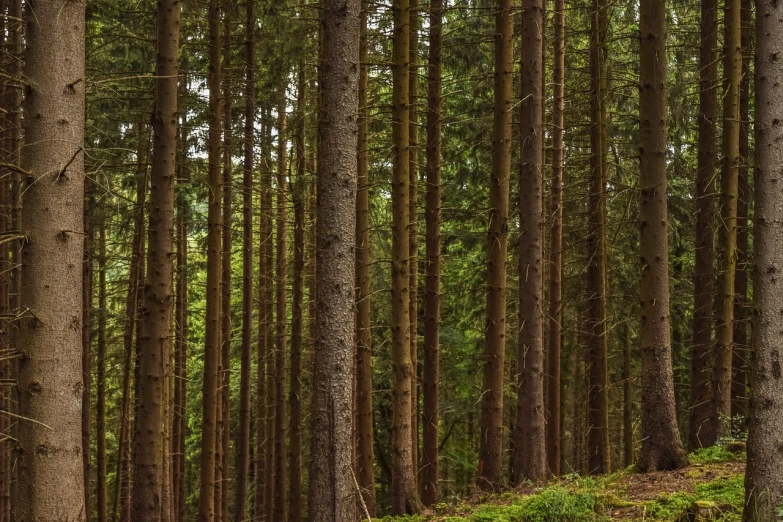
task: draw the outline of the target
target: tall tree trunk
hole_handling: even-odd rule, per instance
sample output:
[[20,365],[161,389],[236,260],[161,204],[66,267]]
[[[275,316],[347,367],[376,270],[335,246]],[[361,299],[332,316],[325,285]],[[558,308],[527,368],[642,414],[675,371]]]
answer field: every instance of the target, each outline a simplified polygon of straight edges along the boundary
[[[250,456],[250,419],[251,413],[250,396],[253,304],[253,176],[254,128],[256,116],[255,39],[256,22],[255,3],[249,0],[246,4],[245,32],[246,36],[245,63],[245,111],[243,177],[243,251],[242,308],[242,338],[240,372],[239,428],[238,433],[236,467],[236,495],[234,517],[234,522],[245,522],[247,515],[247,492]],[[263,366],[259,366],[259,374],[263,373]]]
[[220,44],[221,40],[220,15],[220,0],[210,0],[208,9],[209,65],[207,82],[209,91],[208,179],[209,197],[208,210],[206,308],[204,369],[202,399],[203,406],[202,423],[200,490],[198,517],[199,522],[213,522],[218,515],[215,494],[215,470],[217,463],[216,444],[219,439],[217,430],[219,365],[221,358],[221,295],[220,291],[221,271],[221,232],[222,228],[221,211],[222,180],[221,173],[221,121],[222,109],[220,92],[221,82]]
[[161,508],[167,509],[166,497],[162,494],[163,438],[162,426],[165,422],[161,405],[168,395],[164,393],[166,355],[171,354],[173,292],[172,283],[173,264],[174,188],[176,173],[178,90],[179,3],[173,0],[164,0],[157,7],[157,56],[155,88],[155,107],[152,120],[153,142],[149,222],[144,304],[142,314],[139,410],[135,437],[136,451],[133,474],[131,519],[156,521],[161,519]]
[[[266,371],[267,387],[266,391],[267,403],[266,421],[267,461],[267,474],[269,479],[266,483],[265,497],[266,501],[266,521],[273,521],[275,474],[274,470],[275,454],[275,411],[276,407],[275,336],[274,307],[275,285],[274,272],[275,266],[273,254],[274,245],[273,236],[273,175],[271,162],[269,158],[267,168],[268,175],[264,181],[265,185],[262,189],[262,194],[265,198],[268,211],[268,221],[266,233],[267,240],[266,244],[267,260],[265,277],[267,286],[267,298],[269,305],[266,324],[267,352]],[[267,127],[267,148],[270,154],[273,147],[271,133],[271,110],[267,116],[269,123]]]
[[107,496],[106,429],[106,348],[107,299],[106,276],[107,265],[106,242],[106,215],[101,218],[99,233],[98,256],[98,286],[98,332],[97,377],[96,432],[97,444],[96,475],[97,515],[98,522],[107,522]]
[[[356,498],[352,465],[352,380],[354,333],[352,325],[354,310],[354,258],[356,212],[355,207],[357,160],[357,120],[359,68],[360,0],[325,0],[323,7],[323,69],[320,83],[321,95],[319,127],[317,226],[317,263],[319,268],[316,275],[317,315],[313,385],[311,433],[322,435],[311,440],[309,507],[310,520],[333,522],[355,519]],[[401,274],[407,279],[407,270]]]
[[751,409],[748,440],[748,455],[745,479],[745,506],[743,517],[744,522],[773,522],[779,519],[779,507],[783,501],[783,454],[780,450],[783,445],[783,385],[780,356],[781,309],[783,309],[783,296],[779,284],[779,275],[783,268],[783,247],[781,227],[783,223],[783,200],[779,189],[781,122],[783,118],[783,74],[779,62],[779,52],[783,43],[783,19],[780,15],[780,7],[774,0],[757,0],[756,30],[755,93],[755,211],[754,252],[755,256],[754,289],[753,356],[751,362]]
[[547,457],[550,472],[557,477],[561,474],[560,464],[562,449],[560,437],[561,425],[561,365],[562,323],[562,273],[563,257],[562,253],[563,227],[563,165],[564,145],[563,141],[564,125],[564,79],[565,57],[565,0],[555,0],[554,17],[553,90],[554,99],[552,129],[552,174],[550,200],[550,213],[551,217],[549,263],[549,299],[548,364],[547,372],[548,378],[546,439]]
[[442,96],[441,70],[443,7],[443,0],[432,0],[429,10],[428,104],[427,111],[426,164],[426,278],[424,320],[424,357],[422,386],[423,390],[423,444],[421,480],[422,501],[425,506],[432,506],[438,501],[438,458],[439,442],[438,435],[439,413],[439,377],[440,267],[440,256],[441,240],[440,236],[441,202],[440,190],[441,180],[441,118]]
[[391,318],[393,371],[394,375],[393,395],[392,448],[393,457],[392,490],[392,514],[399,515],[417,512],[417,500],[412,455],[412,396],[413,370],[410,349],[410,238],[408,230],[410,225],[409,189],[410,175],[410,115],[409,108],[410,68],[410,4],[408,0],[394,0],[392,6],[394,20],[392,69],[393,81],[392,137],[393,147],[392,202],[392,296]]
[[642,470],[675,469],[687,464],[687,456],[683,450],[679,435],[675,407],[671,360],[667,216],[666,133],[666,77],[667,73],[665,41],[666,27],[665,20],[666,2],[657,0],[640,0],[640,97],[639,108],[640,130],[640,177],[641,199],[640,213],[641,301],[641,329],[640,333],[642,376],[642,445],[639,463]]
[[275,324],[275,387],[274,438],[274,479],[273,520],[282,521],[286,519],[286,421],[285,386],[287,323],[286,280],[286,265],[287,243],[286,239],[287,171],[287,127],[285,86],[280,93],[281,97],[278,108],[278,134],[276,204],[276,236],[275,301],[276,305]]
[[506,273],[508,228],[509,182],[511,163],[511,132],[513,97],[513,28],[514,0],[498,0],[495,11],[494,116],[492,143],[492,169],[489,192],[489,224],[487,250],[487,299],[479,459],[479,486],[484,489],[494,489],[502,485],[503,447],[503,398],[506,322]]
[[84,482],[84,500],[85,510],[87,514],[91,513],[91,485],[90,481],[91,453],[91,387],[92,378],[91,374],[92,358],[92,321],[94,274],[94,215],[95,200],[91,181],[85,177],[84,187],[86,204],[83,212],[84,234],[82,277],[82,371],[84,387],[82,391],[81,433],[82,445],[82,458]]
[[522,47],[521,54],[522,94],[520,128],[519,221],[520,232],[519,249],[519,330],[517,368],[519,382],[516,418],[515,446],[517,458],[514,467],[515,483],[523,480],[542,481],[547,478],[544,397],[543,288],[543,198],[544,176],[542,143],[543,127],[542,55],[544,18],[542,0],[522,0]]
[[411,452],[414,477],[414,485],[418,484],[419,458],[419,425],[418,416],[419,410],[418,351],[418,281],[419,277],[418,260],[418,157],[419,143],[418,120],[418,49],[420,18],[418,11],[418,0],[410,0],[409,13],[410,20],[409,77],[409,183],[409,214],[410,224],[408,229],[409,237],[409,289],[410,353],[412,368],[411,397]]
[[591,16],[590,66],[591,78],[591,131],[590,136],[591,152],[590,161],[591,173],[589,183],[589,230],[587,240],[588,267],[587,272],[587,293],[588,389],[588,469],[590,473],[597,474],[608,473],[610,468],[609,429],[609,399],[607,314],[606,293],[606,170],[607,166],[606,103],[606,52],[607,6],[605,0],[593,0]]
[[374,466],[375,462],[374,446],[372,387],[373,368],[372,363],[371,328],[370,223],[368,161],[369,157],[368,142],[368,121],[367,96],[369,64],[367,62],[367,17],[368,1],[361,0],[360,68],[358,86],[358,106],[359,110],[357,147],[358,165],[356,211],[356,259],[355,263],[356,277],[356,344],[357,356],[356,371],[357,393],[357,481],[370,516],[376,516],[375,486]]
[[623,379],[623,466],[627,467],[633,464],[634,447],[633,446],[633,409],[631,353],[628,326],[627,322],[623,324],[622,332],[623,354],[622,381]]
[[733,334],[735,277],[737,254],[737,219],[738,177],[741,160],[739,153],[739,96],[742,68],[741,27],[741,15],[740,0],[728,0],[724,8],[724,60],[723,126],[720,195],[720,217],[718,229],[718,248],[719,268],[716,304],[714,362],[712,374],[712,405],[709,429],[706,442],[710,445],[728,433],[728,420],[731,415],[731,369]]
[[688,445],[691,450],[708,445],[707,435],[711,401],[710,373],[712,362],[711,334],[714,293],[714,226],[716,142],[717,89],[718,81],[717,39],[718,27],[717,0],[701,0],[700,47],[698,158],[696,178],[696,199],[697,205],[695,243],[693,338],[691,352],[691,389]]
[[289,476],[288,491],[289,509],[288,518],[289,522],[302,522],[302,431],[301,427],[302,415],[302,352],[303,318],[304,257],[305,239],[305,204],[306,196],[305,173],[306,162],[305,153],[305,103],[306,89],[305,64],[303,59],[299,62],[297,78],[297,117],[294,141],[296,152],[296,177],[291,190],[294,207],[294,266],[292,294],[292,324],[290,365],[289,422]]
[[25,353],[18,363],[19,415],[37,421],[19,423],[19,494],[15,508],[17,520],[86,520],[84,473],[81,452],[73,449],[81,447],[81,403],[73,397],[79,397],[84,386],[81,357],[82,314],[81,275],[83,256],[84,157],[83,153],[85,105],[85,2],[62,4],[44,2],[26,6],[25,20],[36,20],[27,25],[24,76],[27,80],[24,113],[36,116],[24,119],[25,146],[22,151],[22,168],[29,173],[24,191],[24,225],[23,272],[21,285],[22,309],[31,310],[20,321],[19,345]]
[[737,252],[738,256],[735,283],[732,365],[731,415],[732,419],[739,419],[742,429],[747,416],[747,393],[749,360],[748,339],[748,268],[751,257],[749,251],[749,214],[750,200],[749,137],[750,61],[752,54],[750,47],[752,36],[751,18],[752,4],[751,0],[741,0],[741,15],[742,35],[741,39],[742,57],[742,73],[740,89],[739,112],[740,123],[739,134],[739,153],[740,163],[738,175],[737,228]]

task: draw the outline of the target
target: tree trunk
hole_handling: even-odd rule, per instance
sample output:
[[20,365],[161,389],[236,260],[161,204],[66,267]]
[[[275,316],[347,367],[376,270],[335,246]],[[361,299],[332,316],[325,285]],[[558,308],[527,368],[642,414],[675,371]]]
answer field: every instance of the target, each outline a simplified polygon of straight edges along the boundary
[[422,502],[426,506],[433,506],[438,500],[438,474],[439,378],[440,266],[441,260],[440,256],[441,240],[440,236],[441,202],[440,190],[441,180],[441,115],[442,97],[441,70],[443,7],[443,0],[432,0],[430,5],[429,20],[428,97],[426,151],[426,278],[424,320],[424,359],[422,384],[423,392],[423,445],[421,479]]
[[99,233],[98,258],[99,281],[98,296],[98,336],[97,340],[98,348],[97,361],[98,365],[97,374],[96,435],[97,439],[96,480],[97,512],[98,522],[107,522],[107,510],[106,417],[106,347],[107,299],[106,276],[107,265],[106,248],[106,226],[104,214],[101,221]]
[[783,117],[783,72],[779,65],[779,51],[783,43],[783,21],[778,4],[772,0],[757,0],[755,76],[756,80],[755,145],[755,214],[754,249],[755,258],[754,291],[753,357],[751,363],[751,411],[749,427],[747,468],[745,478],[745,506],[743,517],[744,522],[773,522],[779,519],[779,507],[783,501],[783,454],[780,450],[783,445],[783,385],[780,356],[781,309],[783,309],[783,294],[779,286],[779,274],[783,269],[783,201],[779,188],[780,157],[779,145],[782,138],[780,122]]
[[357,120],[359,68],[360,0],[326,0],[323,5],[323,64],[327,66],[321,71],[321,95],[319,123],[320,144],[318,157],[317,246],[316,250],[319,269],[316,274],[317,316],[314,362],[311,433],[323,435],[311,439],[309,506],[309,519],[327,522],[354,520],[356,500],[352,462],[352,380],[354,333],[352,325],[354,310],[354,260],[356,212],[355,208],[357,159]]
[[374,447],[372,387],[373,368],[372,363],[371,329],[370,220],[368,162],[368,124],[367,101],[368,76],[367,49],[367,2],[363,0],[361,4],[360,73],[358,84],[358,104],[359,110],[357,152],[358,157],[356,235],[356,342],[357,358],[356,369],[357,403],[357,482],[371,518],[376,516],[374,461]]
[[666,125],[666,92],[665,1],[653,0],[641,0],[640,7],[640,178],[641,200],[640,212],[641,302],[641,329],[640,334],[642,373],[642,445],[639,463],[642,470],[676,469],[687,464],[687,457],[680,442],[675,409],[671,356],[667,224]]
[[176,175],[177,123],[177,87],[179,32],[179,3],[167,0],[159,4],[157,14],[157,34],[158,48],[155,87],[155,107],[152,120],[153,140],[150,203],[144,305],[141,311],[142,315],[139,411],[135,436],[136,452],[134,464],[131,515],[132,520],[161,520],[161,509],[167,509],[166,499],[162,492],[163,464],[163,436],[162,427],[165,422],[161,405],[167,396],[164,391],[166,355],[171,353],[173,290],[172,286],[174,209],[174,183]]
[[[82,393],[81,427],[83,472],[84,480],[84,503],[87,517],[91,511],[91,489],[90,478],[91,456],[91,387],[92,378],[91,374],[92,358],[92,321],[94,274],[94,221],[93,217],[95,204],[92,182],[86,177],[84,187],[86,204],[84,208],[83,218],[84,222],[84,242],[82,276],[82,369],[84,387]],[[5,424],[1,427],[5,430]]]
[[420,24],[420,18],[418,12],[418,0],[410,0],[409,13],[410,20],[409,77],[409,182],[409,214],[410,224],[408,229],[409,237],[409,289],[410,353],[412,369],[411,396],[411,449],[414,485],[418,484],[419,458],[419,425],[418,416],[419,410],[418,351],[418,280],[419,276],[418,261],[418,157],[419,143],[418,120],[418,35]]
[[560,437],[561,423],[561,387],[562,303],[562,275],[563,205],[564,103],[565,37],[565,0],[555,0],[554,19],[553,86],[554,99],[552,129],[552,173],[550,199],[550,217],[549,288],[548,377],[546,441],[547,457],[550,472],[555,476],[559,476],[562,449]]
[[749,357],[748,342],[748,269],[751,259],[749,251],[749,209],[751,196],[749,174],[749,136],[750,62],[752,54],[750,47],[752,36],[751,18],[752,6],[751,0],[742,0],[741,11],[742,39],[741,43],[742,53],[742,78],[740,88],[739,113],[740,120],[739,139],[739,151],[740,163],[738,176],[737,227],[737,249],[738,257],[735,281],[734,323],[733,330],[731,413],[732,419],[737,419],[741,424],[736,427],[744,429],[747,416],[747,395]]
[[44,2],[26,6],[25,20],[36,20],[27,24],[24,76],[27,81],[24,112],[35,117],[25,118],[23,133],[26,145],[22,150],[22,168],[29,173],[24,190],[24,244],[22,258],[24,268],[21,285],[22,309],[29,310],[20,321],[19,347],[24,351],[19,361],[19,415],[37,421],[19,423],[19,494],[15,508],[17,520],[65,520],[81,522],[87,519],[84,478],[81,445],[81,395],[84,385],[81,357],[82,313],[81,276],[83,256],[84,157],[83,152],[85,104],[85,3],[58,4]]
[[[267,384],[266,393],[267,401],[266,420],[267,424],[266,428],[267,454],[266,453],[268,479],[266,483],[265,495],[266,505],[266,520],[271,522],[273,519],[275,475],[274,469],[275,455],[275,415],[276,403],[275,340],[274,303],[275,289],[274,271],[275,267],[273,254],[274,244],[273,238],[273,174],[271,164],[271,158],[267,167],[267,177],[261,194],[265,195],[268,220],[266,234],[267,239],[266,244],[267,260],[265,277],[267,286],[266,298],[268,303],[266,329],[267,348],[266,375]],[[270,155],[273,147],[271,133],[272,126],[270,109],[267,116],[269,122],[267,128],[267,145]]]
[[588,265],[587,270],[587,331],[588,353],[588,471],[594,475],[610,472],[609,425],[609,396],[606,279],[606,152],[607,148],[606,121],[606,53],[607,7],[605,0],[592,0],[590,56],[591,86],[590,103],[591,107],[590,158],[591,175],[589,181],[589,228],[587,240]]
[[392,67],[393,81],[392,137],[393,145],[392,206],[393,219],[392,228],[392,297],[391,318],[393,371],[394,375],[393,394],[392,446],[393,458],[392,497],[392,514],[399,515],[417,512],[415,473],[413,466],[412,431],[411,420],[412,416],[413,372],[410,349],[410,238],[408,229],[410,225],[409,189],[410,175],[410,115],[409,108],[410,68],[410,4],[408,0],[395,0],[392,5],[394,22]]
[[503,398],[506,322],[506,273],[508,228],[509,182],[511,163],[511,131],[513,99],[513,28],[514,0],[498,0],[495,14],[494,115],[492,142],[492,169],[489,192],[489,222],[487,252],[487,299],[479,458],[479,488],[494,489],[502,486],[503,448]]
[[623,356],[623,366],[622,370],[623,388],[623,466],[627,468],[633,463],[634,448],[633,443],[633,396],[632,392],[633,388],[632,378],[631,355],[628,325],[625,322],[622,330]]
[[737,254],[737,219],[738,177],[741,160],[739,153],[739,134],[740,130],[739,111],[739,94],[742,70],[741,27],[741,15],[740,0],[728,0],[724,8],[724,53],[725,57],[724,70],[722,161],[720,192],[720,218],[718,230],[718,246],[719,268],[716,305],[714,363],[712,378],[712,403],[710,425],[706,442],[709,446],[728,433],[728,419],[731,415],[731,372],[735,278]]
[[204,369],[202,399],[203,404],[202,423],[200,489],[198,522],[213,522],[216,517],[215,484],[217,429],[219,364],[221,351],[221,326],[220,322],[221,296],[220,290],[221,272],[221,197],[222,189],[221,164],[221,110],[220,15],[220,0],[210,0],[208,10],[209,58],[209,68],[207,81],[209,92],[208,176],[209,201],[208,208],[207,264],[205,339]]
[[701,0],[701,30],[699,99],[698,162],[696,176],[696,201],[697,205],[695,241],[693,336],[691,352],[691,387],[689,433],[688,447],[693,450],[709,445],[707,438],[711,399],[710,373],[712,362],[711,333],[714,292],[714,224],[716,143],[717,88],[718,82],[717,38],[718,28],[717,0]]
[[286,231],[287,151],[286,144],[287,127],[285,90],[283,87],[278,108],[278,129],[276,223],[276,234],[275,301],[276,305],[275,348],[275,397],[274,428],[275,435],[274,478],[273,520],[282,521],[286,519],[286,415],[285,386],[287,323],[286,280],[286,256],[287,252]]
[[516,421],[515,445],[517,458],[514,467],[516,484],[523,480],[544,481],[547,477],[544,400],[543,279],[543,154],[541,137],[543,133],[542,51],[543,45],[543,0],[522,0],[522,47],[520,61],[522,80],[520,132],[519,215],[520,238],[519,243],[519,330],[517,368],[519,382]]
[[[253,178],[254,130],[256,112],[255,45],[256,16],[255,11],[255,2],[249,1],[246,4],[246,17],[245,30],[246,34],[245,111],[243,177],[243,251],[242,308],[242,343],[241,347],[239,425],[237,445],[236,472],[236,498],[233,518],[235,522],[245,522],[247,515],[247,492],[250,456],[250,420],[251,414],[250,399],[253,303]],[[259,366],[259,375],[263,372],[263,366]]]

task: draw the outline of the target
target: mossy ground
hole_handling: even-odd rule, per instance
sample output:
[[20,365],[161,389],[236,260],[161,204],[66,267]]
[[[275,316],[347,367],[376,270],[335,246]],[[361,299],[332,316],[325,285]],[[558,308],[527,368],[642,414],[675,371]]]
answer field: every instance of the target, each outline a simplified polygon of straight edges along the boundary
[[627,521],[659,521],[684,522],[689,509],[696,502],[715,507],[715,520],[722,522],[739,522],[741,518],[744,495],[744,453],[732,453],[715,446],[691,455],[691,466],[676,471],[639,474],[630,468],[613,474],[596,477],[565,476],[539,488],[528,485],[497,495],[478,495],[459,503],[442,503],[426,514],[404,517],[385,517],[382,522],[597,522],[620,520]]

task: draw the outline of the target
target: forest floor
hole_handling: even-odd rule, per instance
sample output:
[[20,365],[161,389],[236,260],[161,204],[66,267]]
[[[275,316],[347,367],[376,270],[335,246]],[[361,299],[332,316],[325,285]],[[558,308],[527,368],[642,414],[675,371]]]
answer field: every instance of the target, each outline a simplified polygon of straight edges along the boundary
[[427,514],[398,518],[388,517],[380,520],[384,522],[558,522],[651,521],[689,522],[708,521],[737,522],[741,520],[744,492],[745,452],[740,451],[733,453],[721,447],[706,448],[691,455],[691,464],[685,468],[669,472],[637,473],[632,468],[607,475],[594,477],[583,477],[573,474],[553,481],[543,487],[528,485],[497,495],[477,495],[457,503],[441,503]]

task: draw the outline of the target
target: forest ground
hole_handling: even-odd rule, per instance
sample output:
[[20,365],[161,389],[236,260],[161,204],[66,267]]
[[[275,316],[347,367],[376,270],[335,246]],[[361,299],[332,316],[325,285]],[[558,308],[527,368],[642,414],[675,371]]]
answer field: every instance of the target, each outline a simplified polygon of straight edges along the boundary
[[543,487],[528,485],[497,495],[479,494],[455,503],[442,503],[426,514],[409,517],[388,517],[380,520],[384,522],[559,522],[652,521],[689,522],[705,521],[741,522],[744,499],[745,454],[741,445],[737,444],[733,453],[724,447],[707,448],[691,455],[691,464],[686,468],[668,472],[638,473],[632,468],[599,477],[584,477],[574,474],[554,480]]

